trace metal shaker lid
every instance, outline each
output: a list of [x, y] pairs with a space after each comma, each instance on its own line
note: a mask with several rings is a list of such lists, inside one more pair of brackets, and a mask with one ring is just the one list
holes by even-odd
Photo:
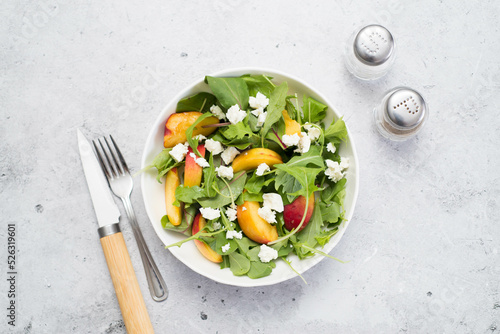
[[392, 92], [392, 93], [388, 98], [385, 105], [386, 112], [390, 120], [397, 126], [407, 129], [411, 129], [417, 127], [424, 121], [427, 111], [427, 107], [425, 101], [419, 93], [407, 87], [401, 87]]
[[384, 63], [392, 56], [394, 49], [394, 40], [390, 32], [385, 28], [379, 25], [370, 25], [361, 29], [355, 37], [353, 47], [356, 58], [366, 65], [376, 66]]

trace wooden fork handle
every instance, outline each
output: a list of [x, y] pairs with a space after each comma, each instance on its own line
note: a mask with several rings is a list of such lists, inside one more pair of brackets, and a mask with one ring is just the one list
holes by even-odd
[[[103, 250], [114, 287], [125, 325], [128, 334], [143, 333], [155, 333], [150, 320], [142, 294], [134, 271], [126, 245], [122, 234], [119, 229], [118, 224], [113, 224], [117, 226], [110, 229], [108, 225], [99, 229], [100, 239]], [[106, 232], [101, 230], [107, 228]]]

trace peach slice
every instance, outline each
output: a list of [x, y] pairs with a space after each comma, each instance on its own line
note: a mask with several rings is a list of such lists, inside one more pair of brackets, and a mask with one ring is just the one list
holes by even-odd
[[170, 222], [175, 226], [180, 225], [182, 220], [182, 208], [172, 205], [175, 201], [175, 190], [179, 187], [180, 183], [180, 179], [179, 177], [177, 168], [173, 168], [166, 174], [165, 187], [165, 200], [167, 216]]
[[[306, 200], [305, 196], [298, 196], [293, 202], [289, 204], [284, 206], [284, 220], [286, 229], [290, 231], [295, 228], [299, 225], [303, 217], [306, 206]], [[306, 217], [299, 231], [305, 228], [309, 222], [313, 213], [315, 202], [314, 193], [309, 197], [309, 200]]]
[[270, 224], [258, 215], [258, 210], [260, 206], [259, 202], [249, 201], [245, 201], [243, 204], [238, 206], [237, 213], [238, 222], [244, 234], [249, 238], [254, 241], [262, 244], [266, 244], [278, 239], [277, 227]]
[[288, 135], [298, 134], [300, 137], [301, 132], [301, 128], [300, 124], [296, 121], [290, 118], [288, 113], [287, 110], [283, 110], [282, 112], [285, 124], [285, 134]]
[[[202, 255], [212, 262], [218, 263], [222, 262], [222, 256], [213, 250], [209, 245], [204, 242], [200, 240], [194, 240], [196, 246]], [[197, 233], [202, 229], [203, 229], [206, 224], [206, 221], [199, 212], [194, 219], [192, 227], [192, 233], [193, 235]]]
[[254, 148], [243, 152], [235, 158], [232, 164], [233, 172], [236, 173], [239, 171], [244, 170], [249, 171], [247, 170], [256, 169], [261, 163], [265, 163], [272, 168], [276, 164], [281, 164], [283, 162], [279, 154], [269, 149], [263, 148]]
[[[186, 130], [203, 114], [199, 112], [194, 111], [190, 112], [174, 113], [166, 121], [164, 133], [164, 147], [169, 148], [181, 143], [185, 143], [187, 141]], [[219, 120], [215, 117], [208, 117], [199, 123], [193, 133], [193, 137], [200, 134], [207, 136], [216, 130], [216, 127], [202, 128], [202, 126], [219, 123]]]
[[[195, 160], [191, 155], [191, 153], [194, 153], [191, 147], [189, 147], [187, 155], [185, 159], [184, 180], [184, 186], [189, 187], [196, 186], [200, 186], [202, 177], [203, 170], [202, 167], [197, 164]], [[197, 149], [203, 158], [205, 155], [205, 149], [204, 145], [198, 145]]]

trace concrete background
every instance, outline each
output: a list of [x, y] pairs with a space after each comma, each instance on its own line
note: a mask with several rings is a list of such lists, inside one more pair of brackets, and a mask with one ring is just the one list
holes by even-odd
[[[156, 333], [423, 333], [500, 333], [500, 176], [500, 120], [500, 64], [499, 1], [347, 1], [253, 1], [231, 0], [201, 1], [18, 1], [6, 0], [0, 6], [0, 218], [0, 331], [4, 333], [126, 333], [97, 235], [95, 216], [81, 167], [76, 142], [76, 127], [96, 136], [111, 133], [119, 143], [130, 167], [137, 172], [147, 132], [163, 106], [182, 88], [201, 76], [226, 68], [245, 66], [268, 67], [290, 73], [308, 81], [337, 105], [354, 137], [360, 159], [361, 181], [357, 207], [349, 229], [331, 255], [351, 261], [344, 265], [327, 259], [304, 274], [308, 286], [298, 278], [270, 287], [242, 288], [221, 285], [194, 273], [165, 250], [146, 217], [138, 178], [132, 199], [144, 234], [171, 291], [168, 301], [159, 304], [149, 298], [137, 247], [128, 223], [121, 224]], [[343, 43], [356, 28], [369, 23], [383, 23], [393, 34], [398, 45], [397, 59], [389, 75], [375, 82], [361, 82], [347, 73], [342, 62]], [[382, 139], [374, 128], [370, 113], [385, 91], [402, 84], [420, 91], [430, 106], [430, 120], [418, 137], [400, 144]], [[7, 223], [17, 223], [17, 327], [7, 325]]]

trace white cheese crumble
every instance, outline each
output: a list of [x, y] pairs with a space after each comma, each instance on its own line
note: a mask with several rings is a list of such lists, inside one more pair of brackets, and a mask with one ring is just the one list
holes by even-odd
[[266, 263], [278, 258], [278, 252], [274, 249], [266, 245], [263, 244], [260, 246], [260, 250], [258, 255], [261, 262]]
[[221, 249], [222, 251], [222, 252], [226, 253], [230, 248], [230, 243], [226, 243], [228, 244], [223, 245]]
[[194, 159], [195, 163], [199, 165], [199, 166], [203, 168], [206, 167], [210, 167], [209, 163], [207, 162], [205, 158], [198, 158], [194, 152], [192, 152], [188, 154], [190, 155], [189, 156]]
[[226, 117], [221, 108], [217, 105], [212, 105], [210, 108], [211, 113], [219, 119], [219, 120], [223, 119], [227, 118]]
[[240, 155], [240, 152], [234, 147], [228, 147], [221, 155], [222, 158], [226, 165], [230, 164], [239, 153]]
[[226, 115], [228, 119], [232, 124], [236, 124], [241, 121], [245, 118], [247, 114], [245, 110], [241, 110], [238, 104], [235, 104], [229, 108]]
[[220, 153], [224, 150], [222, 145], [221, 142], [213, 140], [214, 139], [207, 139], [205, 142], [205, 148], [214, 155], [216, 155]]
[[258, 119], [257, 126], [259, 127], [263, 126], [263, 125], [265, 122], [267, 116], [267, 112], [265, 112], [261, 113], [258, 117]]
[[231, 166], [227, 167], [223, 166], [218, 166], [220, 167], [216, 167], [215, 170], [216, 171], [218, 176], [222, 178], [222, 177], [228, 179], [228, 180], [232, 179], [234, 175], [233, 173], [233, 169]]
[[263, 112], [264, 114], [264, 109], [262, 108], [258, 108], [251, 111], [251, 112], [254, 116], [259, 117]]
[[302, 132], [301, 135], [298, 145], [298, 149], [295, 150], [295, 152], [301, 153], [303, 154], [308, 152], [310, 148], [311, 143], [311, 139], [308, 137], [306, 133]]
[[233, 208], [228, 208], [226, 211], [227, 216], [229, 220], [229, 221], [233, 221], [237, 219], [237, 210]]
[[300, 140], [300, 136], [296, 133], [292, 135], [283, 135], [282, 138], [283, 143], [287, 146], [296, 146], [298, 145]]
[[242, 239], [242, 232], [240, 231], [238, 232], [234, 230], [231, 230], [226, 232], [226, 239], [231, 239], [235, 238], [238, 239]]
[[221, 223], [217, 221], [213, 223], [212, 226], [214, 230], [219, 230], [221, 227]]
[[201, 214], [202, 214], [203, 218], [210, 220], [216, 219], [220, 217], [220, 210], [218, 209], [214, 209], [209, 207], [207, 208], [201, 208], [199, 209]]
[[195, 139], [199, 141], [202, 141], [206, 139], [206, 137], [204, 135], [200, 134], [197, 135], [192, 138]]
[[337, 152], [336, 151], [336, 148], [331, 142], [327, 144], [326, 147], [327, 151], [333, 153]]
[[175, 146], [172, 149], [169, 153], [174, 159], [176, 162], [180, 162], [183, 161], [188, 152], [188, 147], [186, 144], [182, 144], [180, 143]]
[[272, 224], [276, 223], [276, 213], [269, 207], [265, 206], [263, 207], [258, 209], [258, 215], [269, 223]]
[[246, 211], [248, 209], [246, 207], [242, 207], [242, 211]]
[[268, 194], [263, 194], [263, 207], [269, 207], [269, 208], [278, 212], [282, 212], [284, 211], [284, 207], [282, 198], [279, 194], [275, 193], [266, 193]]
[[349, 158], [343, 157], [341, 157], [340, 167], [341, 167], [343, 171], [344, 170], [349, 168]]
[[270, 167], [265, 163], [260, 163], [257, 168], [256, 173], [257, 176], [261, 176], [266, 172], [270, 171]]
[[256, 95], [256, 97], [249, 97], [249, 104], [251, 108], [256, 109], [261, 108], [265, 108], [267, 107], [269, 103], [269, 99], [263, 94], [259, 92]]
[[316, 126], [311, 124], [307, 124], [303, 127], [307, 130], [307, 134], [311, 141], [315, 141], [316, 140], [320, 137], [321, 133], [321, 130]]
[[324, 161], [326, 162], [327, 168], [324, 173], [331, 180], [335, 182], [337, 182], [345, 176], [342, 172], [342, 168], [339, 164], [338, 162], [328, 159]]

